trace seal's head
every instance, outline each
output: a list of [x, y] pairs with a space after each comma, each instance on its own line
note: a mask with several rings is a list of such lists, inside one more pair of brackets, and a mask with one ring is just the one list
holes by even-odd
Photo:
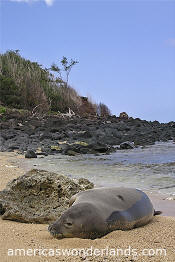
[[101, 233], [105, 231], [105, 225], [101, 217], [98, 213], [98, 211], [92, 204], [86, 203], [80, 203], [70, 207], [60, 218], [51, 225], [50, 225], [48, 229], [51, 234], [52, 235], [58, 239], [72, 237], [91, 238], [95, 238], [95, 237], [100, 235]]

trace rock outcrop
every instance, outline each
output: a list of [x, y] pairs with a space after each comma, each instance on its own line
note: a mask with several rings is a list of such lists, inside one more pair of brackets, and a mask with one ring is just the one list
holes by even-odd
[[82, 178], [78, 180], [73, 180], [65, 176], [43, 170], [33, 169], [24, 175], [17, 178], [11, 181], [4, 190], [0, 192], [0, 214], [2, 215], [2, 219], [14, 220], [15, 221], [30, 223], [49, 223], [55, 221], [68, 207], [70, 198], [75, 194], [83, 190], [91, 189], [94, 185], [89, 180]]

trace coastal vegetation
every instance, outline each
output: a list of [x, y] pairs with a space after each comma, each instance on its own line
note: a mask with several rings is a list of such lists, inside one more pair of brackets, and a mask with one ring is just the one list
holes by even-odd
[[[24, 58], [19, 54], [19, 50], [14, 51], [10, 50], [0, 55], [0, 106], [3, 107], [22, 109], [44, 113], [54, 112], [59, 113], [66, 113], [71, 109], [75, 114], [84, 115], [94, 115], [107, 116], [111, 114], [109, 108], [103, 103], [95, 104], [86, 97], [81, 97], [74, 88], [69, 85], [69, 75], [73, 66], [79, 62], [71, 59], [70, 62], [64, 55], [60, 63], [61, 66], [57, 66], [56, 64], [52, 64], [50, 69], [44, 68], [36, 62], [33, 62]], [[63, 79], [62, 71], [65, 73], [65, 79]]]

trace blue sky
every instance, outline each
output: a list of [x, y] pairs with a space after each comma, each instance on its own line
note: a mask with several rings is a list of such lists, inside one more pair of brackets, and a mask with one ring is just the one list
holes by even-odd
[[130, 116], [148, 120], [156, 120], [163, 122], [175, 121], [175, 7], [175, 1], [160, 1], [142, 0], [138, 1], [98, 0], [81, 0], [77, 1], [59, 0], [0, 0], [0, 20], [1, 24], [0, 33], [0, 48], [2, 53], [9, 49], [19, 49], [22, 56], [33, 61], [37, 61], [45, 67], [49, 67], [53, 62], [57, 62], [63, 56], [70, 58], [76, 59], [80, 62], [72, 69], [70, 77], [70, 83], [82, 96], [90, 96], [96, 102], [102, 102], [108, 105], [113, 114], [118, 115], [121, 111], [126, 111]]

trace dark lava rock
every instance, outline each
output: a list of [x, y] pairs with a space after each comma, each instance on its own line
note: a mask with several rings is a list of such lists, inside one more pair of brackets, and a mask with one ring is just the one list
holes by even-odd
[[4, 139], [1, 135], [0, 137], [0, 151], [4, 150], [3, 149]]
[[[55, 154], [59, 153], [66, 154], [70, 150], [80, 154], [99, 153], [109, 153], [114, 151], [113, 145], [118, 146], [122, 143], [128, 141], [133, 141], [135, 146], [144, 145], [150, 145], [155, 143], [155, 141], [162, 141], [175, 140], [175, 122], [164, 123], [160, 123], [157, 121], [150, 121], [142, 120], [138, 118], [134, 119], [130, 117], [123, 111], [119, 118], [114, 116], [104, 117], [93, 116], [85, 117], [74, 116], [71, 118], [63, 118], [58, 115], [33, 116], [25, 115], [20, 116], [19, 112], [14, 113], [12, 112], [11, 114], [3, 115], [3, 119], [0, 115], [0, 151], [11, 151], [16, 149], [23, 154], [28, 149], [38, 151], [38, 148], [42, 148], [42, 151], [48, 154]], [[83, 142], [88, 145], [84, 147]], [[66, 144], [62, 144], [59, 143], [67, 142]], [[123, 144], [120, 148], [124, 148]]]
[[129, 117], [127, 113], [125, 112], [121, 112], [119, 116], [119, 118], [124, 119], [128, 119]]
[[27, 150], [26, 155], [25, 153], [25, 158], [37, 158], [37, 157], [36, 153], [32, 150]]
[[11, 220], [28, 223], [49, 223], [55, 221], [69, 206], [69, 201], [72, 196], [77, 193], [84, 190], [91, 189], [95, 186], [88, 179], [81, 178], [78, 180], [73, 180], [65, 176], [43, 170], [33, 169], [24, 175], [17, 178], [11, 181], [4, 190], [0, 192], [0, 214], [2, 215], [2, 219]]
[[135, 148], [134, 143], [132, 142], [127, 141], [122, 143], [121, 142], [119, 149], [131, 149]]
[[94, 150], [99, 153], [104, 153], [108, 152], [109, 148], [107, 145], [102, 144], [98, 144], [94, 146], [93, 149]]
[[66, 153], [66, 155], [71, 156], [76, 156], [77, 154], [78, 153], [72, 150], [68, 150]]

